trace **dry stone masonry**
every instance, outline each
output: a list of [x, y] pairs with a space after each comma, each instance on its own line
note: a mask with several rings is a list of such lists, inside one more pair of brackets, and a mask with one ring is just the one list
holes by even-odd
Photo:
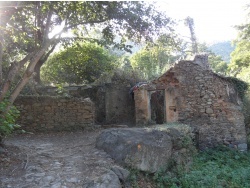
[[210, 147], [220, 144], [224, 144], [233, 147], [237, 147], [241, 150], [247, 150], [246, 139], [246, 133], [243, 114], [241, 110], [242, 104], [239, 94], [230, 80], [214, 73], [210, 69], [208, 65], [208, 59], [206, 55], [197, 55], [193, 61], [181, 61], [156, 80], [139, 88], [134, 94], [135, 95], [136, 121], [137, 125], [145, 125], [150, 123], [151, 118], [150, 100], [152, 93], [163, 89], [165, 97], [164, 106], [164, 121], [168, 123], [171, 122], [181, 122], [191, 125], [195, 128], [197, 143], [201, 148]]
[[16, 106], [20, 112], [20, 117], [17, 122], [17, 123], [21, 125], [24, 130], [33, 132], [50, 131], [80, 130], [83, 129], [88, 128], [94, 124], [94, 106], [92, 102], [89, 98], [84, 99], [76, 98], [55, 97], [43, 96], [38, 97], [36, 96], [20, 96], [15, 103]]

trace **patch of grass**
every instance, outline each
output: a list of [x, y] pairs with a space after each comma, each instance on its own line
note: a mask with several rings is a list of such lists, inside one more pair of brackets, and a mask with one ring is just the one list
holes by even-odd
[[161, 188], [168, 187], [172, 188], [176, 187], [189, 188], [198, 188], [202, 187], [206, 188], [221, 188], [219, 187], [235, 188], [250, 187], [250, 153], [243, 153], [224, 147], [217, 147], [219, 148], [211, 149], [207, 150], [196, 155], [194, 158], [193, 164], [189, 172], [184, 172], [181, 167], [178, 167], [171, 172], [167, 171], [160, 171], [154, 175], [153, 181], [155, 182], [156, 186]]
[[[156, 173], [150, 177], [153, 185], [158, 188], [175, 188], [179, 187], [184, 188], [221, 188], [225, 187], [230, 188], [244, 188], [250, 187], [250, 152], [246, 152], [244, 153], [231, 149], [222, 146], [220, 147], [206, 150], [198, 153], [194, 158], [193, 163], [189, 171], [187, 172], [180, 166], [175, 166], [171, 169], [167, 168]], [[138, 178], [138, 173], [136, 175]]]

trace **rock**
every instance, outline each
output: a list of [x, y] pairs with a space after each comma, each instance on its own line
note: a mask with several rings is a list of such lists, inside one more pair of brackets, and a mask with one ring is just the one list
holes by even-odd
[[241, 144], [238, 144], [238, 149], [241, 151], [247, 151], [247, 144], [245, 143]]
[[206, 113], [208, 114], [212, 114], [213, 113], [213, 109], [209, 108], [206, 108]]
[[0, 145], [0, 154], [2, 154], [6, 152], [6, 150], [2, 147]]
[[[158, 126], [150, 128], [116, 128], [105, 130], [101, 133], [97, 139], [96, 143], [96, 147], [105, 151], [119, 164], [132, 167], [144, 171], [155, 172], [168, 163], [171, 157], [173, 150], [179, 150], [183, 148], [183, 138], [189, 136], [188, 134], [189, 132], [191, 136], [191, 128], [187, 126], [182, 130], [177, 129], [172, 127], [168, 127], [166, 126]], [[188, 146], [193, 147], [191, 142], [186, 144]]]
[[122, 186], [121, 185], [118, 177], [113, 171], [109, 170], [109, 171], [100, 177], [95, 179], [91, 181], [86, 185], [82, 186], [85, 188], [122, 188]]
[[51, 188], [60, 188], [61, 187], [61, 183], [59, 182], [56, 183], [52, 185], [51, 184]]
[[77, 183], [78, 181], [78, 179], [74, 177], [70, 178], [67, 178], [66, 181], [70, 183]]
[[130, 173], [129, 171], [121, 167], [117, 166], [112, 166], [111, 169], [118, 177], [121, 182], [125, 182], [128, 177]]
[[47, 176], [43, 178], [44, 183], [45, 182], [49, 182], [49, 183], [55, 180], [56, 179], [52, 176]]

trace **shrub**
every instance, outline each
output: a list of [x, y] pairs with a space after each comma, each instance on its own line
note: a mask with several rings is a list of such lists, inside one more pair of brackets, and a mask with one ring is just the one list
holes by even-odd
[[[8, 135], [12, 133], [12, 132], [15, 128], [19, 128], [20, 126], [16, 124], [15, 123], [16, 118], [20, 117], [19, 116], [19, 112], [15, 106], [11, 105], [10, 107], [9, 106], [9, 102], [7, 100], [3, 100], [5, 101], [0, 102], [0, 143], [1, 143], [3, 138]], [[8, 108], [9, 107], [9, 108], [9, 109], [6, 113], [6, 109]]]
[[199, 153], [194, 159], [193, 164], [189, 172], [182, 171], [182, 168], [178, 168], [174, 171], [170, 172], [165, 171], [161, 171], [155, 174], [154, 178], [155, 184], [159, 187], [174, 187], [191, 188], [202, 187], [206, 188], [215, 187], [250, 187], [250, 159], [250, 153], [242, 153], [238, 151], [224, 147], [219, 147], [215, 149], [210, 149], [206, 151]]

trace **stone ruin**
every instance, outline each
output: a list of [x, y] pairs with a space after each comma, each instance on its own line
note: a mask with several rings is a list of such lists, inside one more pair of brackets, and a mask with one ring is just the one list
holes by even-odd
[[[203, 149], [223, 144], [243, 151], [247, 151], [245, 123], [242, 111], [242, 101], [234, 84], [230, 79], [213, 73], [208, 64], [208, 57], [204, 55], [196, 55], [193, 61], [180, 61], [157, 79], [150, 82], [141, 82], [134, 87], [135, 83], [121, 82], [116, 81], [100, 86], [83, 87], [79, 86], [70, 87], [68, 91], [69, 98], [54, 96], [20, 96], [15, 103], [21, 113], [18, 123], [26, 130], [31, 132], [66, 131], [96, 128], [106, 124], [129, 125], [130, 127], [111, 128], [103, 130], [96, 140], [95, 147], [108, 153], [116, 164], [152, 173], [165, 168], [169, 171], [176, 169], [180, 165], [187, 171], [192, 163], [192, 155], [197, 152], [193, 141], [199, 149]], [[87, 187], [123, 187], [120, 182], [125, 186], [129, 172], [121, 167], [111, 168], [107, 173], [91, 181]], [[132, 86], [133, 96], [129, 94]], [[174, 166], [168, 168], [168, 164], [174, 164]], [[49, 88], [54, 90], [57, 88]]]
[[[34, 97], [29, 96], [23, 97], [21, 95], [15, 103], [21, 112], [21, 116], [17, 122], [26, 130], [31, 131], [40, 131], [49, 130], [56, 131], [84, 129], [96, 125], [114, 124], [123, 125], [129, 125], [129, 127], [178, 122], [192, 126], [195, 136], [196, 144], [200, 148], [212, 147], [221, 144], [236, 148], [243, 150], [247, 149], [246, 133], [242, 108], [242, 101], [232, 82], [227, 78], [213, 73], [208, 64], [208, 57], [205, 55], [196, 55], [193, 61], [183, 60], [177, 63], [169, 70], [157, 79], [147, 83], [139, 84], [133, 94], [133, 99], [129, 92], [130, 88], [135, 84], [123, 81], [119, 82], [115, 76], [113, 81], [107, 84], [99, 86], [75, 86], [69, 88], [69, 95], [79, 99], [55, 97], [51, 99], [44, 99], [47, 97]], [[85, 98], [89, 98], [91, 102], [81, 101]], [[56, 88], [50, 88], [50, 90], [56, 90]], [[63, 121], [60, 116], [64, 117]], [[58, 120], [63, 122], [61, 124]]]
[[176, 64], [165, 73], [157, 79], [147, 84], [144, 84], [134, 91], [136, 125], [145, 125], [162, 122], [170, 123], [177, 122], [184, 123], [192, 126], [196, 135], [196, 142], [199, 148], [212, 147], [221, 144], [240, 149], [241, 150], [246, 150], [247, 146], [246, 133], [243, 114], [241, 110], [242, 108], [242, 101], [233, 83], [226, 78], [217, 74], [213, 73], [209, 66], [207, 55], [196, 55], [193, 61], [182, 60]]

